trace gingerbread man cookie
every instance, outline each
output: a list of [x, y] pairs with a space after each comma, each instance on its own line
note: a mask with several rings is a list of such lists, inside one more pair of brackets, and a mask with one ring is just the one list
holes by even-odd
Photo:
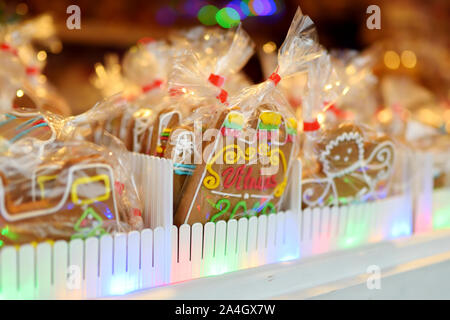
[[353, 124], [345, 123], [334, 129], [326, 130], [323, 134], [324, 138], [317, 143], [318, 163], [315, 169], [304, 172], [302, 183], [303, 194], [302, 198], [304, 206], [320, 206], [346, 204], [355, 201], [364, 201], [378, 198], [381, 191], [386, 189], [393, 170], [395, 151], [394, 143], [386, 136], [376, 137], [367, 136], [361, 128]]

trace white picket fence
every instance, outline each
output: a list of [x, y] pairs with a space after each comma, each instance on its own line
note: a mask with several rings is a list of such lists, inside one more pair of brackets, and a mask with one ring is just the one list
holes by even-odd
[[[150, 182], [137, 179], [138, 188], [149, 188], [149, 196], [144, 215], [157, 220], [160, 225], [143, 231], [84, 240], [58, 241], [53, 244], [43, 243], [36, 246], [24, 245], [19, 248], [7, 247], [0, 251], [0, 298], [5, 299], [69, 299], [92, 298], [120, 294], [200, 277], [209, 276], [281, 261], [285, 261], [325, 252], [407, 235], [412, 232], [412, 201], [409, 193], [369, 203], [346, 206], [299, 210], [300, 179], [291, 185], [289, 197], [290, 210], [271, 215], [204, 224], [184, 225], [179, 228], [172, 226], [171, 192], [172, 166], [165, 160], [139, 156], [136, 160], [140, 178], [144, 169], [158, 174]], [[292, 172], [300, 178], [301, 167], [298, 162]]]
[[439, 229], [450, 228], [450, 187], [435, 189], [433, 184], [434, 162], [432, 153], [420, 152], [415, 153], [415, 177], [414, 185], [416, 186], [414, 200], [415, 198], [414, 209], [414, 232], [419, 233], [428, 232]]

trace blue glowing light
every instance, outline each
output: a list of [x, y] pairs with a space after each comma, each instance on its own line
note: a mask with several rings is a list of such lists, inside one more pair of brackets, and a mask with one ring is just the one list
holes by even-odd
[[[242, 2], [239, 0], [234, 0], [230, 2], [226, 7], [234, 9], [239, 15], [241, 20], [246, 18], [248, 15], [241, 7], [242, 3], [244, 3], [246, 5], [242, 0]], [[247, 9], [248, 11], [248, 6]]]

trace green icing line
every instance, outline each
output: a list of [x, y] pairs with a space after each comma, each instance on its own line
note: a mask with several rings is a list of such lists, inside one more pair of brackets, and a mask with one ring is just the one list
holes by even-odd
[[259, 124], [259, 129], [268, 130], [274, 130], [278, 129], [278, 126], [269, 124], [265, 124], [261, 122]]
[[292, 135], [296, 135], [297, 133], [297, 131], [295, 129], [291, 128], [287, 128], [287, 130], [288, 134]]
[[241, 128], [243, 127], [235, 123], [230, 123], [227, 118], [227, 120], [225, 120], [224, 125], [226, 128], [239, 130], [243, 129]]

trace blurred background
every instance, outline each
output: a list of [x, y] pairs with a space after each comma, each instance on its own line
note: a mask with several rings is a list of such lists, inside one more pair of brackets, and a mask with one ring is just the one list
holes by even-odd
[[[74, 114], [78, 114], [93, 105], [101, 96], [91, 81], [95, 63], [104, 61], [105, 54], [113, 52], [121, 55], [143, 37], [165, 38], [171, 30], [199, 25], [212, 25], [227, 28], [240, 22], [256, 43], [258, 54], [251, 59], [245, 70], [250, 79], [259, 83], [263, 78], [259, 58], [276, 50], [283, 41], [298, 5], [314, 21], [318, 29], [321, 43], [329, 49], [338, 48], [351, 48], [359, 50], [378, 47], [379, 63], [376, 69], [379, 74], [394, 73], [406, 74], [431, 90], [443, 100], [449, 101], [450, 65], [448, 51], [449, 45], [449, 24], [450, 0], [392, 0], [388, 1], [362, 0], [238, 0], [218, 1], [192, 0], [153, 1], [139, 0], [113, 0], [82, 1], [64, 0], [54, 1], [36, 0], [24, 1], [0, 0], [0, 22], [4, 23], [24, 20], [47, 12], [54, 18], [60, 42], [41, 54], [40, 59], [46, 60], [45, 75], [68, 101]], [[74, 4], [81, 8], [81, 30], [69, 30], [66, 25], [67, 7]], [[367, 7], [374, 4], [381, 8], [381, 29], [368, 30], [366, 20], [371, 15], [366, 13]]]

